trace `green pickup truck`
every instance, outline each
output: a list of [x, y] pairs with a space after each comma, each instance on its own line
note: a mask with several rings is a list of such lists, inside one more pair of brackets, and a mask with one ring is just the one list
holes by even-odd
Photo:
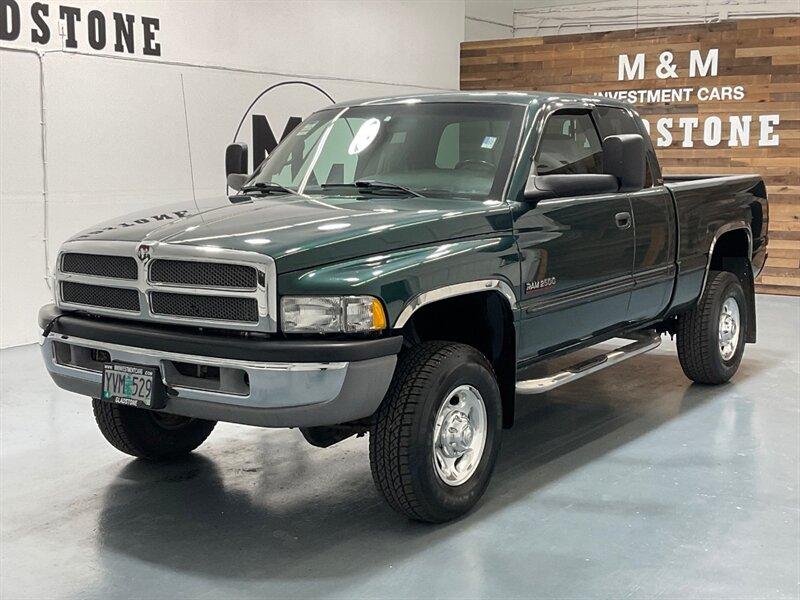
[[[513, 426], [515, 404], [657, 347], [663, 334], [676, 334], [679, 361], [688, 378], [707, 385], [727, 382], [737, 370], [746, 343], [756, 342], [754, 282], [766, 259], [768, 217], [765, 185], [759, 176], [663, 177], [642, 121], [629, 105], [603, 98], [555, 93], [481, 92], [389, 97], [333, 105], [313, 114], [294, 129], [252, 174], [247, 174], [247, 146], [233, 143], [224, 155], [231, 194], [220, 206], [203, 211], [183, 206], [136, 214], [86, 230], [62, 245], [54, 272], [55, 302], [40, 309], [41, 345], [46, 366], [57, 386], [91, 398], [100, 432], [119, 450], [146, 460], [168, 460], [194, 451], [221, 421], [268, 427], [297, 427], [310, 443], [324, 448], [353, 435], [369, 434], [369, 454], [376, 488], [394, 510], [420, 521], [443, 522], [467, 512], [487, 489], [504, 430]], [[627, 339], [622, 346], [543, 377], [526, 379], [525, 368], [613, 338]]]

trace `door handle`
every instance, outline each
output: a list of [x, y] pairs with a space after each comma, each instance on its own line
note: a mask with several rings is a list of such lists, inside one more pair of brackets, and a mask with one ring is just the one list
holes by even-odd
[[624, 230], [630, 228], [632, 221], [631, 214], [628, 212], [620, 212], [615, 215], [615, 221], [618, 228]]

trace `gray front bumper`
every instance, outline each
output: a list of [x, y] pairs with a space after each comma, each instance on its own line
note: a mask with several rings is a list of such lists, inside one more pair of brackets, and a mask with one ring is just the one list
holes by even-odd
[[[54, 381], [61, 388], [96, 399], [101, 393], [102, 366], [90, 358], [90, 350], [107, 351], [113, 361], [158, 367], [165, 385], [174, 391], [162, 412], [204, 419], [268, 427], [303, 427], [338, 424], [368, 417], [377, 409], [390, 384], [397, 358], [393, 355], [352, 362], [266, 362], [244, 361], [182, 354], [94, 341], [51, 332], [41, 343], [45, 365]], [[197, 365], [219, 369], [220, 376], [214, 390], [200, 380], [184, 376], [174, 368], [176, 364]]]

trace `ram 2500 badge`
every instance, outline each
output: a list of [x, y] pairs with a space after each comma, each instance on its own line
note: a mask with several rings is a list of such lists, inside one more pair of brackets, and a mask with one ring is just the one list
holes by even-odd
[[[726, 383], [737, 371], [745, 345], [756, 341], [754, 278], [765, 265], [768, 217], [765, 187], [759, 176], [663, 177], [642, 121], [629, 105], [608, 99], [552, 93], [500, 93], [494, 92], [383, 98], [336, 105], [317, 112], [300, 124], [251, 175], [246, 175], [247, 147], [234, 144], [225, 153], [229, 186], [237, 191], [219, 207], [202, 211], [179, 207], [131, 216], [92, 228], [62, 245], [55, 270], [55, 303], [40, 310], [43, 356], [53, 380], [62, 388], [90, 397], [99, 429], [115, 448], [142, 459], [165, 460], [189, 453], [203, 442], [219, 420], [265, 427], [297, 427], [311, 444], [324, 447], [366, 432], [375, 487], [393, 509], [414, 519], [439, 523], [465, 513], [478, 501], [489, 483], [504, 428], [513, 426], [515, 402], [535, 402], [537, 395], [657, 347], [663, 333], [676, 334], [679, 361], [688, 378], [706, 384]], [[622, 347], [543, 378], [525, 379], [524, 368], [612, 338], [628, 338]]]

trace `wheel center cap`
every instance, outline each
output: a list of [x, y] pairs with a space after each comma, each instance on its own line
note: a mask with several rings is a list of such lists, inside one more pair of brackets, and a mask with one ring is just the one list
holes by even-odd
[[468, 423], [462, 430], [461, 435], [462, 443], [465, 447], [469, 447], [471, 444], [474, 436], [474, 432], [471, 426]]
[[443, 449], [448, 456], [455, 457], [462, 455], [472, 444], [474, 437], [474, 430], [466, 414], [458, 412], [451, 415], [442, 429], [442, 435], [441, 444]]
[[722, 329], [724, 334], [729, 334], [732, 338], [736, 333], [736, 322], [730, 316], [726, 316], [723, 321], [723, 325]]

